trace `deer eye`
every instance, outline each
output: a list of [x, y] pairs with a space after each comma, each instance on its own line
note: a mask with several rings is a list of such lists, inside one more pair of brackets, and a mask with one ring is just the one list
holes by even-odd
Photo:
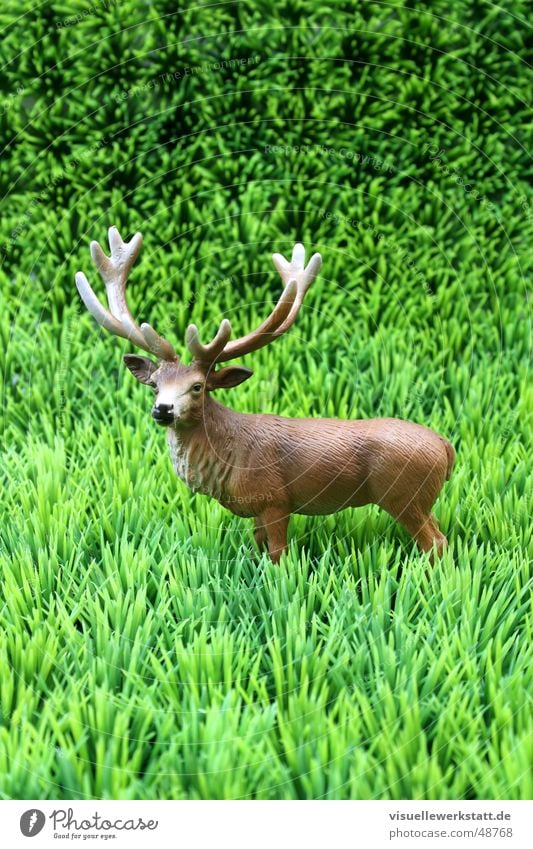
[[150, 381], [148, 384], [149, 387], [155, 391], [157, 390], [157, 385], [154, 381]]
[[201, 383], [197, 383], [191, 386], [192, 390], [192, 391], [196, 393], [200, 392], [202, 389], [202, 385]]

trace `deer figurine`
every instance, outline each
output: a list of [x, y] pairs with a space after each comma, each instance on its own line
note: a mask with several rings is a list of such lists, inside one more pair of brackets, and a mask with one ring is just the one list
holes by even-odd
[[109, 310], [99, 302], [83, 272], [76, 273], [76, 286], [89, 312], [104, 329], [126, 339], [156, 359], [127, 353], [123, 360], [136, 379], [156, 392], [151, 414], [156, 423], [166, 428], [172, 463], [177, 475], [194, 491], [210, 495], [239, 517], [254, 517], [256, 542], [260, 549], [266, 545], [272, 562], [277, 563], [287, 547], [287, 531], [291, 513], [323, 515], [370, 503], [377, 504], [402, 524], [421, 549], [439, 555], [447, 542], [430, 510], [454, 464], [454, 449], [446, 439], [424, 426], [395, 418], [340, 420], [328, 418], [289, 418], [267, 414], [243, 414], [226, 407], [213, 397], [213, 392], [237, 386], [252, 376], [252, 371], [240, 365], [219, 365], [257, 350], [285, 334], [295, 322], [306, 293], [319, 272], [322, 257], [316, 252], [306, 266], [303, 244], [295, 244], [290, 262], [277, 253], [271, 257], [285, 287], [273, 311], [255, 330], [230, 342], [231, 326], [224, 318], [213, 340], [202, 344], [197, 327], [191, 324], [186, 331], [186, 344], [194, 360], [186, 366], [169, 343], [147, 323], [137, 324], [128, 308], [125, 292], [128, 275], [141, 248], [142, 236], [138, 232], [128, 243], [122, 240], [116, 227], [109, 228], [110, 257], [106, 256], [97, 242], [91, 242], [91, 257], [106, 286]]

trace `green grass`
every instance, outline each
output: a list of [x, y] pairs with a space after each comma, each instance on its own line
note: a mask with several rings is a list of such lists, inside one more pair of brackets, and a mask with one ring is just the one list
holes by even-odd
[[[76, 22], [85, 5], [76, 1], [46, 3], [20, 14], [20, 4], [7, 0], [0, 11], [3, 69], [0, 247], [1, 422], [0, 637], [0, 798], [528, 798], [533, 790], [530, 515], [531, 388], [528, 380], [529, 318], [525, 281], [531, 273], [532, 199], [528, 186], [527, 5], [516, 0], [512, 14], [490, 3], [424, 3], [339, 2], [327, 7], [305, 0], [279, 5], [249, 0], [177, 10], [172, 2], [100, 4]], [[104, 242], [108, 225], [117, 224], [125, 238], [140, 228], [146, 240], [130, 284], [133, 311], [182, 346], [186, 324], [194, 320], [207, 336], [224, 313], [240, 335], [268, 310], [280, 290], [269, 254], [288, 251], [297, 239], [324, 255], [323, 267], [294, 329], [280, 342], [245, 359], [255, 378], [220, 398], [240, 410], [347, 417], [394, 415], [428, 424], [449, 438], [458, 450], [455, 470], [435, 508], [451, 547], [433, 569], [389, 516], [371, 507], [327, 517], [294, 517], [289, 554], [278, 567], [254, 555], [250, 524], [186, 489], [172, 472], [163, 434], [149, 419], [150, 395], [121, 366], [128, 345], [101, 332], [79, 302], [73, 273], [83, 268], [97, 285], [87, 252], [90, 238]]]

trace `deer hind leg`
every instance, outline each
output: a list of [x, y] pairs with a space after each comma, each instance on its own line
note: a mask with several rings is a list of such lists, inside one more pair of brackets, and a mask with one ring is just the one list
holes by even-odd
[[437, 519], [431, 514], [426, 515], [415, 512], [410, 512], [396, 517], [406, 530], [415, 540], [419, 548], [424, 552], [428, 551], [431, 552], [430, 557], [432, 563], [435, 556], [440, 557], [448, 543], [446, 537], [439, 529]]
[[265, 533], [270, 557], [273, 563], [278, 563], [282, 555], [287, 549], [287, 532], [290, 515], [288, 511], [280, 508], [269, 508], [262, 513], [256, 520], [256, 533], [259, 524], [261, 529]]

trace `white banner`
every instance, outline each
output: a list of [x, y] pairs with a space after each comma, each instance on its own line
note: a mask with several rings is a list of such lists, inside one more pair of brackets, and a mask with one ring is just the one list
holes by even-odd
[[447, 847], [451, 849], [485, 847], [504, 847], [508, 849], [531, 849], [533, 804], [529, 802], [503, 801], [470, 802], [307, 801], [4, 801], [0, 803], [2, 824], [1, 845], [7, 849], [21, 846], [37, 848], [71, 844], [115, 847], [121, 849], [132, 847], [165, 847], [249, 849], [369, 849], [387, 847]]

